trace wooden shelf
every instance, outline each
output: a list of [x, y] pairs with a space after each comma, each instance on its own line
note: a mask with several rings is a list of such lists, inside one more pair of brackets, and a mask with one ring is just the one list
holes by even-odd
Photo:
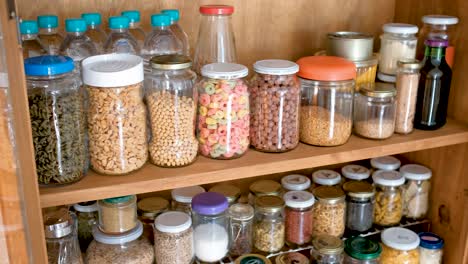
[[295, 150], [285, 153], [278, 154], [264, 153], [250, 150], [241, 158], [234, 160], [214, 160], [201, 157], [192, 165], [181, 168], [162, 168], [148, 164], [141, 169], [129, 175], [121, 176], [109, 176], [101, 175], [91, 172], [80, 182], [67, 186], [48, 188], [40, 188], [41, 207], [47, 207], [118, 196], [151, 192], [190, 186], [245, 178], [290, 171], [311, 168], [387, 155], [410, 152], [458, 144], [468, 142], [468, 126], [450, 120], [447, 125], [437, 131], [423, 131], [417, 130], [409, 135], [395, 135], [389, 139], [381, 141], [369, 140], [354, 136], [343, 146], [333, 147], [316, 147], [300, 144]]

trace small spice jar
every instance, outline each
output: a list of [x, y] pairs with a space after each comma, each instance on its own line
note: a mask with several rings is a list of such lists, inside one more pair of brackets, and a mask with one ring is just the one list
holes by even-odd
[[253, 244], [253, 227], [254, 209], [251, 205], [238, 203], [230, 206], [229, 208], [230, 230], [230, 248], [229, 252], [231, 256], [240, 256], [252, 252]]
[[261, 196], [256, 199], [255, 204], [254, 236], [254, 245], [257, 250], [266, 253], [271, 253], [280, 251], [283, 247], [285, 243], [285, 226], [283, 214], [284, 202], [280, 197], [274, 196]]
[[314, 238], [312, 242], [313, 247], [310, 254], [312, 258], [312, 263], [323, 264], [338, 264], [342, 263], [344, 257], [343, 255], [344, 245], [342, 240], [338, 237], [333, 236], [324, 234], [325, 235], [320, 235]]
[[172, 210], [179, 211], [181, 211], [189, 214], [190, 216], [192, 213], [192, 207], [191, 209], [192, 198], [196, 195], [205, 192], [204, 188], [200, 186], [191, 186], [189, 187], [185, 187], [171, 190], [172, 202]]
[[415, 114], [417, 94], [420, 76], [421, 62], [417, 60], [400, 60], [397, 65], [398, 65], [396, 81], [397, 96], [395, 132], [402, 134], [407, 134], [413, 132], [413, 123]]
[[429, 232], [423, 232], [418, 234], [420, 240], [419, 249], [420, 259], [420, 263], [429, 264], [443, 264], [443, 254], [444, 240], [436, 234]]
[[283, 254], [276, 257], [275, 262], [277, 264], [310, 264], [310, 262], [308, 258], [302, 254], [298, 252], [288, 252], [290, 253]]
[[395, 120], [395, 101], [396, 91], [393, 84], [378, 83], [374, 85], [361, 86], [360, 92], [356, 94], [354, 106], [354, 132], [358, 135], [366, 138], [375, 139], [385, 139], [390, 137], [394, 134]]
[[360, 165], [351, 164], [343, 167], [342, 167], [341, 171], [343, 176], [344, 176], [346, 182], [353, 181], [365, 181], [369, 179], [370, 175], [370, 170], [365, 167]]
[[314, 197], [311, 193], [304, 191], [288, 191], [283, 198], [286, 206], [285, 209], [285, 235], [286, 243], [291, 247], [301, 246], [308, 243], [312, 240], [313, 212], [312, 208], [315, 201]]
[[376, 190], [374, 212], [374, 223], [380, 226], [390, 226], [399, 224], [403, 214], [403, 189], [402, 187], [405, 182], [405, 180], [398, 171], [385, 171], [379, 170], [374, 172], [372, 176]]
[[345, 194], [341, 188], [332, 186], [322, 186], [314, 189], [312, 192], [316, 199], [313, 209], [313, 235], [316, 236], [324, 234], [340, 237], [344, 234], [345, 228], [346, 205], [345, 198]]
[[258, 180], [253, 183], [249, 186], [250, 191], [248, 199], [249, 200], [249, 204], [254, 205], [255, 205], [255, 199], [262, 196], [271, 195], [280, 197], [282, 189], [280, 184], [278, 182], [271, 180]]
[[247, 255], [240, 256], [240, 257], [236, 259], [235, 264], [244, 264], [253, 263], [258, 264], [256, 263], [263, 264], [272, 264], [272, 262], [264, 256], [257, 254], [245, 254]]
[[173, 264], [183, 264], [192, 263], [194, 256], [193, 233], [191, 217], [188, 214], [181, 212], [172, 211], [163, 213], [156, 218], [154, 224], [155, 228], [154, 233], [155, 241], [154, 246], [156, 263]]
[[309, 178], [303, 175], [297, 174], [292, 174], [290, 175], [284, 176], [281, 180], [281, 184], [283, 188], [284, 191], [305, 191], [309, 189], [311, 185], [311, 182]]
[[355, 86], [356, 68], [353, 63], [343, 58], [328, 56], [312, 56], [300, 58], [297, 62], [300, 68], [298, 75], [300, 78], [302, 96], [301, 102], [300, 125], [300, 140], [305, 143], [320, 146], [334, 146], [341, 145], [347, 142], [351, 134], [352, 120], [353, 97]]
[[255, 74], [250, 83], [251, 101], [251, 122], [250, 133], [251, 145], [257, 150], [267, 152], [285, 152], [293, 149], [299, 144], [299, 126], [300, 86], [295, 74], [299, 71], [299, 66], [295, 63], [284, 60], [263, 60], [255, 62], [254, 66]]
[[143, 236], [147, 237], [153, 245], [154, 239], [153, 228], [154, 222], [156, 217], [169, 209], [169, 201], [161, 197], [149, 197], [140, 200], [137, 204], [137, 208], [138, 216], [139, 220], [142, 222], [144, 231], [143, 232]]
[[217, 262], [225, 257], [229, 249], [229, 231], [228, 233], [229, 218], [227, 214], [228, 204], [227, 199], [221, 194], [213, 192], [206, 192], [196, 195], [192, 200], [194, 235], [194, 247], [197, 260], [210, 263]]
[[342, 180], [341, 176], [338, 172], [331, 170], [317, 170], [319, 171], [315, 171], [312, 175], [313, 184], [312, 189], [314, 189], [321, 186], [339, 186]]
[[380, 257], [382, 249], [378, 242], [375, 242], [367, 238], [358, 236], [356, 237], [348, 238], [345, 242], [345, 247], [344, 249], [345, 253], [344, 264], [379, 264]]
[[420, 260], [419, 251], [418, 247], [420, 243], [420, 239], [417, 234], [410, 230], [405, 228], [397, 227], [393, 227], [384, 230], [381, 234], [382, 248], [383, 248], [381, 256], [380, 263], [387, 264], [417, 264], [421, 263]]
[[218, 184], [209, 189], [210, 192], [215, 192], [219, 193], [223, 195], [227, 198], [229, 205], [233, 205], [233, 204], [237, 203], [238, 200], [241, 194], [241, 189], [236, 186], [228, 184]]
[[403, 188], [403, 214], [406, 218], [413, 219], [422, 219], [426, 217], [429, 209], [429, 196], [431, 184], [430, 179], [432, 175], [432, 171], [428, 168], [424, 166], [416, 164], [409, 164], [401, 166], [400, 171], [401, 175], [407, 180]]
[[347, 195], [346, 211], [346, 226], [350, 232], [365, 232], [372, 228], [373, 221], [374, 207], [374, 198], [375, 194], [374, 189], [371, 184], [363, 181], [351, 181], [344, 184], [343, 188]]
[[372, 158], [370, 161], [371, 167], [375, 170], [383, 170], [388, 171], [393, 170], [397, 170], [399, 169], [401, 165], [401, 161], [395, 157], [393, 156], [383, 156], [381, 157]]
[[93, 239], [92, 231], [94, 225], [98, 224], [98, 207], [96, 201], [92, 201], [88, 202], [79, 203], [72, 206], [76, 212], [78, 228], [78, 238], [80, 246], [82, 252], [85, 252], [88, 246]]
[[137, 208], [136, 201], [137, 199], [135, 195], [130, 195], [128, 196], [124, 196], [106, 199], [98, 201], [99, 223], [99, 230], [107, 234], [116, 234], [123, 233], [135, 228], [138, 222], [137, 217]]
[[203, 66], [201, 72], [203, 79], [197, 84], [199, 93], [198, 102], [198, 120], [197, 135], [200, 147], [200, 153], [206, 157], [216, 159], [231, 159], [240, 157], [247, 151], [250, 144], [249, 137], [250, 118], [249, 107], [249, 94], [247, 85], [244, 79], [248, 74], [248, 68], [242, 65], [231, 63], [214, 63]]

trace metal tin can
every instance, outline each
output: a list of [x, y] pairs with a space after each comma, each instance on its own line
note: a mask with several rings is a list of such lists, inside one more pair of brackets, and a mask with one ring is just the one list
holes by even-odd
[[367, 60], [373, 56], [373, 36], [368, 34], [357, 32], [348, 32], [344, 31], [342, 32], [334, 32], [327, 35], [328, 40], [327, 43], [327, 54], [332, 56], [336, 56], [343, 57], [349, 60], [356, 61]]

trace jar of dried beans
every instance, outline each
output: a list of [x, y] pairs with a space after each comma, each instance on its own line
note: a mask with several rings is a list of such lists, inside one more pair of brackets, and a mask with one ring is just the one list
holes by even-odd
[[303, 175], [297, 174], [292, 174], [285, 176], [281, 179], [281, 183], [284, 191], [305, 191], [309, 189], [311, 185], [311, 182], [309, 178]]
[[156, 217], [169, 209], [169, 201], [161, 197], [149, 197], [139, 200], [137, 204], [138, 219], [142, 222], [144, 230], [143, 232], [143, 236], [147, 237], [152, 244], [154, 241], [153, 228], [154, 222]]
[[369, 179], [370, 175], [370, 170], [365, 167], [360, 165], [351, 164], [343, 167], [342, 167], [341, 171], [343, 176], [344, 176], [346, 182], [351, 181], [365, 181]]
[[198, 194], [205, 192], [204, 188], [200, 186], [192, 186], [188, 187], [185, 187], [171, 190], [172, 204], [172, 210], [185, 212], [186, 213], [190, 215], [192, 214], [192, 207], [191, 209], [192, 198]]
[[346, 205], [345, 198], [345, 194], [341, 188], [330, 186], [321, 186], [313, 190], [313, 193], [317, 201], [315, 203], [313, 209], [313, 235], [316, 236], [326, 234], [340, 237], [344, 234], [345, 228]]
[[379, 170], [374, 172], [372, 176], [376, 190], [374, 212], [374, 223], [380, 226], [390, 226], [399, 224], [403, 214], [403, 186], [405, 179], [396, 171], [385, 171]]
[[314, 197], [311, 193], [304, 191], [290, 191], [285, 194], [283, 198], [285, 202], [285, 230], [286, 242], [290, 247], [301, 246], [310, 242], [312, 238], [313, 214], [312, 207], [315, 201]]
[[398, 61], [398, 65], [396, 81], [397, 96], [395, 132], [402, 134], [407, 134], [413, 132], [413, 124], [416, 106], [417, 93], [418, 89], [421, 65], [420, 61], [416, 60], [405, 60], [401, 61]]
[[250, 192], [248, 198], [249, 204], [254, 205], [255, 205], [255, 199], [259, 197], [269, 195], [276, 196], [280, 197], [281, 195], [282, 190], [281, 186], [282, 185], [277, 182], [272, 180], [259, 180], [252, 183], [249, 188]]
[[310, 252], [311, 258], [312, 256], [313, 263], [322, 264], [341, 264], [343, 260], [343, 253], [344, 247], [343, 240], [338, 237], [324, 234], [325, 235], [320, 235], [315, 237], [312, 242], [313, 248]]
[[299, 142], [299, 117], [300, 95], [300, 88], [299, 83], [295, 75], [299, 69], [298, 64], [284, 60], [262, 60], [255, 63], [253, 67], [256, 73], [250, 83], [251, 101], [251, 121], [250, 134], [251, 144], [255, 149], [266, 152], [284, 152], [295, 148]]
[[403, 188], [403, 214], [406, 218], [413, 219], [422, 219], [426, 217], [429, 209], [429, 196], [431, 184], [430, 181], [432, 174], [431, 170], [425, 166], [414, 164], [408, 164], [401, 167], [400, 170], [401, 175], [407, 180]]
[[257, 250], [266, 253], [271, 253], [280, 251], [283, 247], [285, 243], [285, 226], [283, 214], [284, 202], [280, 197], [274, 196], [261, 196], [256, 199], [255, 204], [254, 236], [254, 245]]
[[345, 242], [345, 249], [344, 247], [345, 254], [344, 263], [349, 264], [380, 264], [380, 257], [382, 249], [378, 242], [375, 242], [369, 239], [364, 237], [356, 236], [357, 237], [348, 238]]
[[114, 234], [123, 233], [128, 231], [136, 227], [138, 222], [137, 217], [137, 208], [136, 201], [137, 199], [135, 195], [128, 196], [124, 196], [106, 199], [98, 201], [99, 217], [99, 229], [103, 232], [110, 234]]
[[420, 254], [418, 248], [420, 243], [420, 239], [418, 235], [412, 231], [408, 229], [399, 227], [392, 227], [384, 230], [381, 234], [382, 248], [383, 248], [381, 256], [380, 263], [385, 264], [420, 264]]
[[352, 181], [344, 184], [343, 188], [347, 194], [347, 200], [346, 207], [347, 211], [346, 216], [346, 227], [352, 232], [357, 232], [359, 233], [367, 231], [372, 228], [373, 221], [374, 205], [374, 195], [375, 197], [374, 189], [371, 184], [363, 181]]
[[228, 213], [229, 213], [230, 223], [230, 248], [229, 252], [231, 256], [240, 256], [252, 252], [253, 244], [253, 227], [254, 209], [251, 205], [238, 203], [230, 206]]
[[339, 173], [332, 170], [317, 170], [319, 171], [315, 171], [312, 175], [313, 185], [312, 189], [314, 189], [321, 186], [339, 186], [342, 180], [341, 176]]

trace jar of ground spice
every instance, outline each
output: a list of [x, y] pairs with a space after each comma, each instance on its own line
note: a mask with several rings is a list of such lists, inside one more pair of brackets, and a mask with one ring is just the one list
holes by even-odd
[[398, 171], [385, 171], [379, 170], [374, 172], [372, 177], [373, 179], [376, 191], [374, 213], [374, 224], [385, 227], [399, 224], [403, 214], [403, 189], [402, 187], [405, 182], [404, 178]]
[[228, 213], [229, 213], [230, 225], [230, 250], [229, 252], [231, 256], [240, 256], [252, 252], [253, 244], [253, 226], [254, 208], [247, 204], [242, 204], [238, 203], [230, 206]]
[[285, 202], [285, 235], [286, 243], [291, 247], [301, 246], [310, 242], [312, 238], [313, 214], [312, 207], [315, 201], [314, 197], [311, 193], [304, 191], [290, 191], [285, 194], [283, 198]]
[[278, 182], [271, 180], [259, 180], [254, 182], [249, 186], [250, 192], [248, 198], [249, 203], [253, 206], [255, 205], [255, 199], [259, 197], [269, 195], [281, 197], [281, 190], [282, 192], [281, 186]]
[[229, 205], [232, 205], [236, 203], [239, 198], [241, 194], [241, 190], [237, 187], [233, 185], [227, 184], [218, 184], [209, 189], [210, 192], [215, 192], [219, 193], [223, 195], [227, 198]]
[[326, 234], [340, 237], [344, 234], [345, 228], [346, 205], [345, 200], [345, 194], [341, 188], [332, 186], [322, 186], [313, 190], [313, 194], [317, 200], [314, 205], [313, 212], [313, 235], [317, 236], [322, 234]]
[[283, 247], [285, 243], [285, 226], [283, 214], [284, 202], [280, 197], [274, 196], [262, 196], [257, 198], [255, 202], [254, 238], [254, 245], [257, 250], [266, 253], [271, 253], [280, 251]]
[[421, 62], [417, 60], [404, 60], [398, 61], [398, 65], [396, 81], [397, 96], [395, 133], [406, 134], [413, 132], [413, 124], [415, 112], [417, 95], [420, 75]]
[[374, 189], [371, 184], [363, 181], [351, 181], [344, 184], [343, 188], [347, 195], [346, 212], [346, 226], [349, 231], [358, 233], [367, 231], [372, 228], [373, 221], [374, 203], [374, 198], [375, 194]]
[[152, 244], [154, 241], [153, 228], [154, 222], [156, 217], [169, 209], [169, 201], [161, 197], [150, 197], [139, 200], [137, 204], [137, 208], [138, 216], [139, 220], [142, 222], [144, 230], [143, 232], [143, 236], [147, 237]]
[[98, 201], [99, 215], [99, 229], [103, 232], [109, 234], [117, 234], [126, 232], [136, 227], [138, 222], [137, 217], [137, 210], [136, 201], [137, 199], [135, 195], [131, 195], [129, 196], [124, 196], [106, 199]]

